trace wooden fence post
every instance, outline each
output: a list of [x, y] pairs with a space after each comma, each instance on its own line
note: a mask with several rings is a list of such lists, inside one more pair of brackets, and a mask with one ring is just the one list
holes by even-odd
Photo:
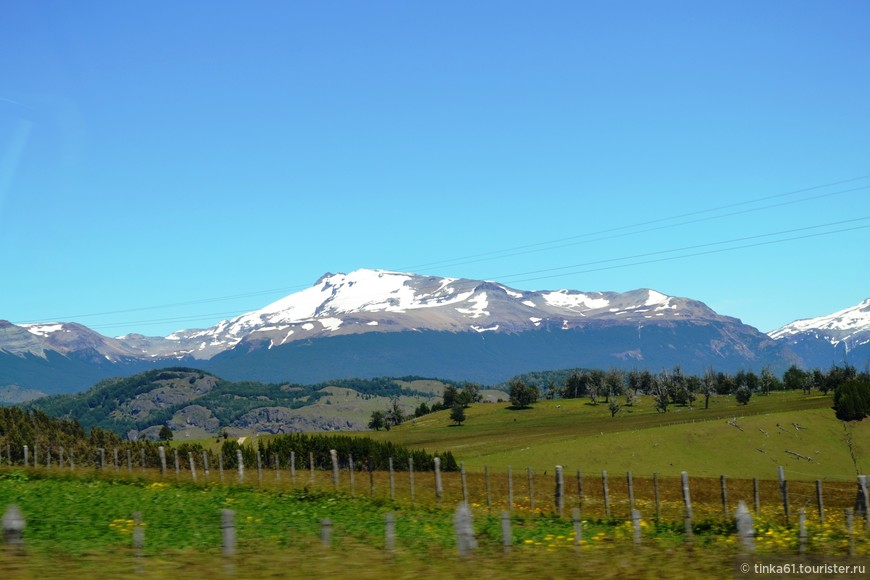
[[435, 487], [436, 499], [439, 504], [442, 500], [443, 495], [443, 491], [441, 478], [440, 463], [440, 458], [435, 456], [434, 460], [434, 465]]
[[218, 456], [219, 468], [219, 478], [222, 483], [224, 480], [224, 471], [223, 454], [221, 449], [221, 453], [220, 451]]
[[258, 485], [262, 485], [263, 478], [262, 471], [262, 458], [260, 452], [258, 448], [256, 457], [257, 459]]
[[291, 451], [290, 457], [291, 465], [290, 463], [291, 469], [291, 482], [295, 485], [296, 479], [296, 462], [295, 451]]
[[854, 557], [855, 551], [854, 528], [853, 525], [853, 512], [852, 508], [845, 508], [845, 522], [846, 528], [849, 544], [849, 555]]
[[653, 477], [654, 494], [655, 508], [655, 519], [658, 523], [660, 519], [660, 501], [659, 484], [658, 479], [657, 472], [654, 472]]
[[633, 538], [635, 546], [641, 544], [641, 518], [640, 511], [636, 509], [632, 509], [631, 513], [633, 529]]
[[105, 469], [105, 448], [99, 448], [98, 451], [99, 451], [100, 461], [100, 469], [103, 470]]
[[24, 467], [28, 467], [29, 463], [29, 449], [28, 445], [24, 444], [23, 447]]
[[755, 515], [759, 515], [760, 511], [760, 497], [758, 479], [753, 477], [753, 485], [754, 507]]
[[132, 532], [132, 546], [136, 557], [141, 559], [144, 546], [144, 528], [142, 520], [142, 512], [137, 511], [132, 514], [134, 525]]
[[508, 554], [511, 550], [512, 544], [512, 536], [510, 516], [509, 512], [502, 512], [501, 517], [502, 542], [503, 546], [503, 552]]
[[754, 530], [753, 519], [744, 501], [740, 499], [735, 515], [736, 525], [743, 553], [751, 553], [755, 551], [754, 536]]
[[720, 480], [721, 498], [723, 513], [723, 517], [727, 519], [729, 515], [727, 496], [726, 479], [725, 475], [720, 475]]
[[13, 547], [18, 550], [23, 549], [23, 531], [25, 527], [25, 520], [20, 510], [16, 504], [9, 505], [2, 518], [3, 535], [5, 544]]
[[393, 501], [395, 500], [395, 483], [393, 462], [393, 458], [389, 456], [388, 460], [389, 478], [390, 496], [390, 500]]
[[208, 481], [209, 475], [209, 465], [207, 452], [203, 449], [202, 454], [203, 466], [204, 474], [206, 481]]
[[799, 553], [803, 554], [806, 550], [807, 537], [806, 522], [805, 509], [801, 508], [799, 512]]
[[787, 481], [784, 474], [784, 468], [779, 465], [778, 470], [780, 489], [785, 518], [786, 525], [790, 524], [789, 523], [789, 515], [788, 492], [788, 488]]
[[118, 449], [114, 447], [113, 452], [113, 466], [116, 471], [119, 469], [119, 462]]
[[466, 473], [464, 465], [464, 462], [460, 462], [460, 467], [461, 485], [463, 497], [463, 501], [468, 502], [468, 498], [466, 477]]
[[[165, 450], [164, 446], [159, 446], [158, 448], [160, 463], [161, 473], [161, 477], [164, 477], [167, 466], [166, 465], [166, 459]], [[72, 452], [70, 455], [72, 456]]]
[[331, 546], [331, 541], [332, 523], [329, 518], [326, 518], [321, 521], [321, 540], [324, 545], [328, 547]]
[[339, 481], [339, 468], [337, 452], [335, 449], [330, 449], [329, 451], [332, 467], [332, 477], [334, 490], [338, 491]]
[[276, 481], [280, 481], [281, 478], [280, 473], [280, 464], [279, 457], [277, 453], [273, 453], [273, 462], [275, 467]]
[[409, 474], [410, 496], [411, 501], [413, 502], [415, 498], [414, 477], [414, 466], [413, 457], [409, 456], [408, 460]]
[[133, 468], [132, 465], [132, 453], [130, 449], [127, 449], [126, 452], [127, 465], [128, 473], [132, 473]]
[[72, 448], [69, 452], [70, 468], [71, 471], [75, 470], [74, 450], [73, 452]]
[[370, 489], [370, 497], [374, 497], [375, 491], [375, 487], [373, 473], [373, 468], [370, 456], [367, 460], [367, 468], [369, 477]]
[[395, 524], [393, 512], [390, 512], [385, 515], [385, 549], [388, 555], [393, 554], [395, 543]]
[[244, 480], [244, 464], [243, 455], [241, 449], [237, 449], [236, 452], [237, 461], [238, 479], [239, 483], [242, 483]]
[[629, 500], [629, 513], [632, 514], [635, 508], [635, 500], [634, 495], [633, 480], [632, 475], [630, 471], [628, 471], [626, 476]]
[[581, 550], [582, 538], [583, 535], [581, 518], [580, 514], [581, 512], [580, 508], [576, 507], [572, 509], [572, 517], [575, 537], [574, 540], [575, 549], [579, 552]]
[[870, 496], [868, 496], [868, 491], [867, 476], [863, 475], [859, 475], [857, 479], [858, 481], [858, 495], [856, 499], [855, 513], [863, 516], [865, 531], [870, 527]]
[[313, 452], [309, 452], [309, 458], [310, 478], [310, 482], [313, 484], [315, 480], [314, 453]]
[[180, 475], [180, 466], [179, 462], [178, 451], [177, 449], [173, 449], [173, 453], [175, 470], [176, 479], [178, 479]]
[[350, 485], [350, 489], [351, 495], [355, 495], [355, 469], [354, 462], [352, 454], [348, 454], [348, 464]]
[[477, 546], [473, 530], [473, 524], [471, 511], [467, 503], [463, 501], [459, 503], [454, 518], [454, 523], [458, 552], [461, 557], [468, 557]]
[[582, 469], [578, 468], [576, 474], [578, 493], [578, 506], [581, 510], [583, 507], [583, 494], [582, 475], [581, 470]]
[[509, 464], [507, 469], [508, 487], [508, 510], [512, 512], [513, 500], [513, 493], [512, 474], [511, 467]]
[[686, 471], [682, 471], [681, 476], [682, 491], [685, 509], [684, 518], [684, 526], [687, 544], [691, 544], [693, 540], [692, 517], [692, 510], [688, 475]]
[[609, 492], [607, 475], [607, 471], [603, 469], [602, 474], [602, 482], [604, 498], [605, 512], [606, 518], [610, 519], [611, 515], [609, 499]]
[[197, 479], [195, 465], [193, 454], [192, 452], [188, 452], [190, 469], [193, 483], [197, 481]]
[[530, 512], [534, 512], [535, 508], [534, 494], [533, 471], [531, 467], [527, 467], [528, 482], [529, 498]]
[[822, 488], [822, 484], [821, 480], [816, 480], [816, 487], [817, 503], [820, 523], [824, 524], [825, 520], [824, 505], [823, 501]]
[[229, 509], [221, 509], [222, 518], [221, 522], [222, 534], [223, 554], [226, 558], [235, 555], [236, 547], [236, 534], [234, 518], [234, 511]]
[[490, 482], [489, 475], [488, 466], [484, 465], [485, 490], [486, 496], [488, 513], [491, 513], [492, 509], [492, 503]]
[[561, 465], [557, 465], [555, 468], [555, 485], [554, 502], [555, 510], [561, 519], [563, 517], [564, 499], [564, 490], [563, 469]]

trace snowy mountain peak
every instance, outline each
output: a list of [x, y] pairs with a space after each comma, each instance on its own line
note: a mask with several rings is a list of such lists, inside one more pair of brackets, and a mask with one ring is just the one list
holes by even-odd
[[867, 299], [856, 305], [833, 313], [829, 315], [814, 318], [798, 320], [769, 333], [770, 337], [778, 340], [783, 339], [792, 339], [801, 335], [810, 335], [826, 340], [834, 345], [844, 342], [851, 347], [854, 343], [863, 344], [870, 341], [870, 299]]
[[501, 332], [514, 333], [546, 326], [566, 330], [576, 327], [591, 318], [611, 318], [623, 321], [687, 317], [708, 318], [718, 316], [700, 303], [668, 296], [652, 290], [639, 290], [625, 293], [603, 292], [584, 293], [572, 290], [544, 291], [520, 291], [493, 281], [435, 277], [385, 270], [362, 269], [347, 273], [326, 273], [311, 287], [280, 299], [262, 308], [222, 322], [209, 329], [176, 332], [164, 339], [151, 339], [150, 345], [139, 339], [136, 347], [207, 359], [242, 342], [267, 342], [270, 348], [298, 340], [370, 332], [389, 332], [427, 330], [457, 332]]

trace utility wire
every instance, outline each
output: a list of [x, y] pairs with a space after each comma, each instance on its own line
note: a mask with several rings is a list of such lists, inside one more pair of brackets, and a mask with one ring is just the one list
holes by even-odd
[[[412, 271], [437, 265], [460, 265], [536, 252], [558, 249], [568, 246], [605, 240], [686, 225], [784, 206], [867, 189], [870, 185], [821, 194], [800, 199], [665, 225], [628, 232], [626, 230], [753, 204], [862, 180], [870, 178], [869, 174], [861, 176], [753, 199], [646, 221], [562, 238], [445, 260], [398, 268], [399, 271]], [[118, 310], [41, 318], [30, 322], [35, 324], [61, 320], [71, 320], [196, 305], [301, 290], [309, 287], [307, 284], [222, 296]], [[174, 321], [186, 321], [204, 319], [208, 316], [236, 315], [247, 311], [235, 311], [229, 313], [199, 316], [195, 318], [188, 317], [141, 321], [131, 324], [155, 324]], [[113, 323], [93, 326], [102, 328], [120, 326], [132, 323]], [[602, 234], [615, 234], [587, 240], [580, 239]], [[504, 276], [513, 277], [525, 274]], [[714, 242], [719, 244], [728, 242]]]
[[[615, 232], [644, 225], [670, 220], [675, 218], [664, 218], [630, 226], [626, 226], [586, 233], [560, 239], [517, 247], [512, 249], [522, 251], [499, 250], [466, 258], [460, 258], [432, 263], [442, 265], [458, 266], [552, 250], [577, 245], [602, 241], [698, 223], [791, 205], [861, 190], [870, 189], [870, 185], [826, 193], [810, 197], [717, 215], [627, 232], [620, 233], [583, 240], [579, 238]], [[407, 268], [407, 270], [413, 271], [426, 265]], [[692, 215], [709, 211], [704, 210], [683, 215]], [[551, 245], [559, 242], [569, 242], [558, 245]]]

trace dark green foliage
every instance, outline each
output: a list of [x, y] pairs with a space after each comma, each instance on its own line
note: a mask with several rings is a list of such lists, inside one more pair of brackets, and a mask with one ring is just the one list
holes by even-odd
[[41, 465], [47, 458], [50, 451], [54, 463], [58, 459], [60, 447], [64, 449], [65, 459], [68, 463], [69, 452], [74, 453], [76, 465], [93, 466], [97, 460], [97, 448], [107, 449], [107, 457], [111, 456], [113, 449], [119, 449], [119, 456], [124, 456], [129, 448], [138, 460], [141, 448], [146, 451], [146, 461], [155, 466], [158, 456], [157, 445], [151, 442], [139, 441], [125, 441], [118, 434], [95, 427], [88, 433], [76, 420], [52, 418], [40, 410], [26, 410], [16, 407], [0, 407], [0, 451], [5, 461], [8, 453], [14, 464], [23, 461], [23, 446], [27, 445], [31, 452], [31, 462], [36, 449]]
[[314, 469], [326, 470], [332, 467], [329, 451], [333, 449], [337, 451], [341, 468], [347, 468], [349, 464], [349, 456], [353, 456], [355, 469], [361, 471], [367, 469], [369, 461], [373, 470], [387, 470], [389, 463], [389, 458], [393, 457], [394, 469], [401, 471], [408, 469], [408, 459], [413, 457], [414, 469], [418, 471], [430, 471], [434, 469], [433, 459], [436, 455], [441, 458], [441, 469], [445, 471], [458, 471], [459, 467], [452, 453], [431, 455], [424, 450], [411, 449], [388, 442], [381, 442], [365, 437], [353, 437], [345, 435], [320, 435], [290, 434], [274, 437], [264, 444], [261, 439], [255, 448], [252, 444], [239, 445], [233, 441], [224, 441], [221, 450], [225, 468], [237, 468], [236, 450], [241, 449], [245, 465], [256, 465], [256, 454], [259, 449], [264, 464], [274, 469], [272, 458], [276, 453], [281, 459], [282, 465], [287, 465], [291, 452], [295, 453], [297, 469], [306, 469], [310, 467], [309, 453], [314, 453]]
[[167, 425], [163, 425], [161, 428], [158, 436], [161, 441], [171, 441], [173, 437], [173, 433], [171, 429]]
[[752, 395], [752, 391], [746, 385], [742, 385], [736, 390], [735, 394], [735, 398], [738, 403], [743, 405], [747, 405]]
[[537, 402], [539, 395], [538, 387], [528, 385], [521, 380], [513, 380], [510, 385], [510, 390], [509, 394], [512, 407], [519, 409], [526, 408]]
[[[386, 396], [394, 399], [401, 395], [417, 396], [421, 393], [401, 387], [392, 378], [348, 379], [314, 385], [270, 384], [249, 381], [229, 382], [199, 370], [185, 367], [174, 368], [155, 370], [122, 379], [107, 379], [80, 394], [48, 397], [31, 402], [28, 407], [42, 410], [52, 416], [69, 416], [77, 419], [86, 428], [98, 427], [122, 434], [169, 422], [176, 412], [192, 404], [207, 407], [223, 426], [231, 425], [248, 412], [264, 406], [272, 406], [296, 409], [314, 403], [327, 394], [321, 390], [327, 386], [336, 386], [356, 390], [364, 396]], [[120, 407], [139, 396], [165, 386], [161, 381], [173, 380], [187, 389], [206, 376], [214, 377], [215, 385], [210, 391], [198, 394], [195, 398], [154, 410], [142, 417], [117, 412]], [[403, 417], [394, 415], [392, 424], [398, 424]], [[417, 380], [419, 377], [402, 377], [406, 381]]]
[[455, 386], [451, 385], [447, 385], [443, 392], [442, 399], [442, 403], [445, 408], [452, 408], [456, 403], [459, 395], [459, 391]]
[[863, 380], [848, 380], [836, 388], [834, 392], [834, 407], [837, 418], [846, 421], [850, 421], [861, 420], [870, 414], [870, 382]]
[[461, 425], [466, 419], [464, 408], [462, 404], [458, 403], [452, 407], [450, 417], [453, 422], [459, 425]]
[[368, 424], [369, 429], [374, 429], [378, 431], [385, 426], [385, 420], [384, 411], [375, 411], [372, 412], [371, 418]]

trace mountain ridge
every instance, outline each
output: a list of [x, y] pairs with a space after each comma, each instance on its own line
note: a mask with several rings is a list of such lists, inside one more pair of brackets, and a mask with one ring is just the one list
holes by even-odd
[[[856, 357], [860, 364], [870, 353], [870, 301], [825, 317], [792, 323], [767, 335], [734, 317], [719, 314], [702, 302], [644, 288], [623, 292], [586, 292], [574, 290], [518, 290], [494, 281], [428, 276], [384, 270], [360, 269], [347, 274], [326, 272], [313, 286], [204, 329], [181, 329], [161, 338], [132, 333], [111, 339], [75, 322], [16, 325], [0, 320], [0, 386], [12, 384], [49, 393], [77, 390], [103, 378], [170, 365], [195, 363], [233, 379], [321, 381], [339, 378], [416, 374], [495, 383], [520, 372], [577, 366], [616, 367], [644, 366], [653, 369], [680, 364], [686, 369], [719, 368], [723, 370], [822, 366]], [[850, 349], [864, 335], [867, 340]]]

